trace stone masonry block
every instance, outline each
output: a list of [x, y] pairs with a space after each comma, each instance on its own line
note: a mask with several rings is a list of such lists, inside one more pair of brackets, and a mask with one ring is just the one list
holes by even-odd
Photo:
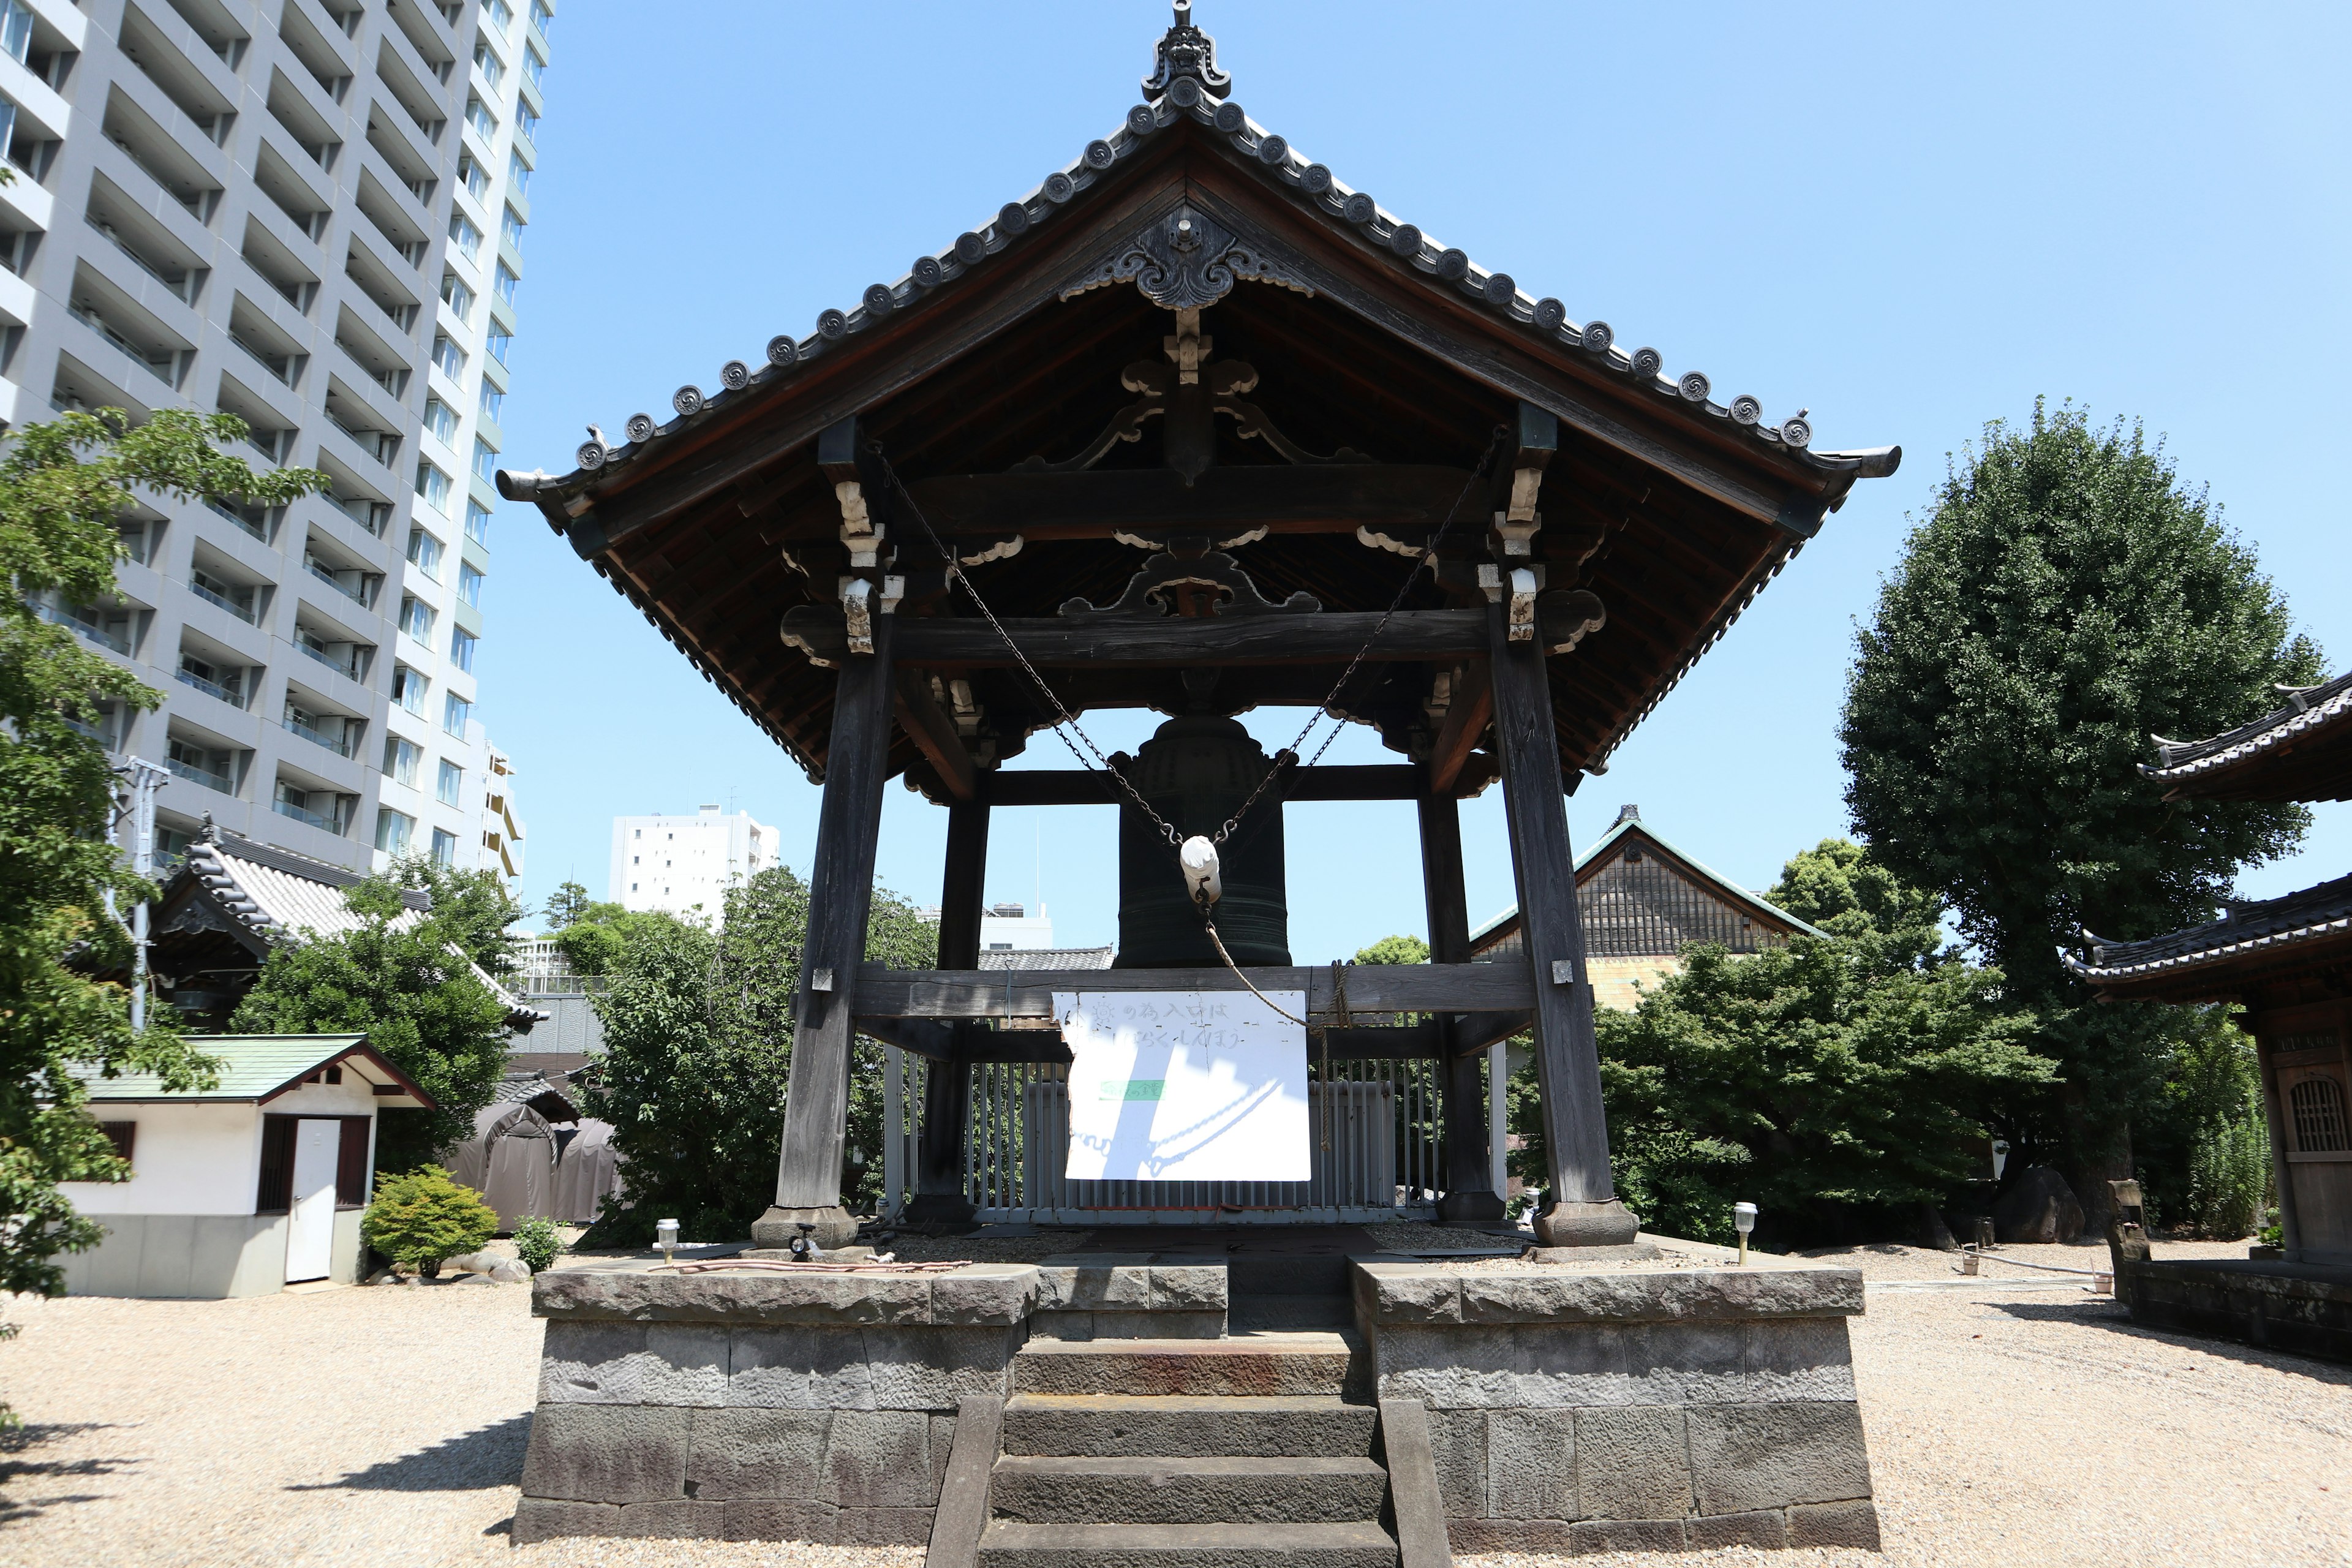
[[1697, 1406], [1689, 1409], [1690, 1455], [1700, 1512], [1713, 1514], [1868, 1498], [1871, 1490], [1867, 1455], [1857, 1405], [1850, 1402], [1806, 1401], [1768, 1405]]
[[1564, 1410], [1500, 1410], [1487, 1412], [1488, 1515], [1496, 1518], [1571, 1520], [1578, 1518], [1578, 1412]]
[[746, 1407], [697, 1411], [692, 1426], [686, 1480], [690, 1494], [698, 1499], [818, 1499], [833, 1413], [827, 1411]]
[[1622, 1521], [1679, 1519], [1692, 1511], [1693, 1484], [1685, 1449], [1685, 1411], [1679, 1406], [1589, 1407], [1576, 1412], [1577, 1516]]
[[1360, 1262], [1350, 1270], [1360, 1324], [1391, 1323], [1459, 1323], [1462, 1320], [1458, 1275], [1404, 1264]]
[[1454, 1520], [1484, 1517], [1487, 1510], [1487, 1413], [1477, 1410], [1455, 1411], [1429, 1411], [1428, 1425], [1440, 1491], [1446, 1515]]
[[965, 1394], [1007, 1394], [1007, 1368], [1016, 1347], [1013, 1330], [999, 1327], [942, 1327], [920, 1329], [880, 1328], [865, 1331], [862, 1337], [870, 1388], [869, 1408], [906, 1410], [953, 1410]]
[[1381, 1327], [1373, 1336], [1373, 1355], [1381, 1397], [1419, 1397], [1432, 1408], [1553, 1408], [1646, 1403], [1644, 1380], [1628, 1363], [1625, 1331], [1611, 1327], [1509, 1325], [1476, 1331], [1419, 1326]]
[[858, 1546], [923, 1546], [928, 1544], [932, 1529], [935, 1510], [928, 1507], [843, 1507], [835, 1515], [834, 1542], [837, 1544]]
[[1228, 1270], [1220, 1265], [1154, 1265], [1150, 1270], [1150, 1309], [1156, 1311], [1224, 1311], [1228, 1306]]
[[1759, 1402], [1799, 1400], [1853, 1401], [1855, 1397], [1850, 1336], [1845, 1320], [1833, 1318], [1769, 1321], [1748, 1324], [1747, 1369], [1749, 1397]]
[[1688, 1548], [1696, 1552], [1740, 1546], [1776, 1550], [1791, 1544], [1781, 1511], [1761, 1510], [1737, 1514], [1690, 1518], [1685, 1523]]
[[1744, 1402], [1752, 1396], [1748, 1367], [1751, 1324], [1702, 1320], [1685, 1322], [1630, 1323], [1622, 1331], [1628, 1376], [1642, 1391], [1635, 1403], [1646, 1405]]
[[1039, 1270], [1025, 1265], [975, 1265], [967, 1269], [931, 1278], [931, 1321], [937, 1325], [1013, 1327], [1023, 1321], [1040, 1301]]
[[522, 1494], [537, 1498], [611, 1503], [629, 1503], [682, 1498], [691, 1411], [686, 1408], [640, 1405], [541, 1405], [535, 1415], [524, 1465]]
[[1574, 1525], [1561, 1521], [1449, 1518], [1447, 1524], [1449, 1545], [1458, 1554], [1523, 1553], [1532, 1556], [1567, 1556], [1575, 1549], [1570, 1539]]
[[937, 1491], [927, 1491], [932, 1471], [928, 1450], [929, 1420], [926, 1412], [887, 1410], [836, 1413], [833, 1415], [819, 1495], [846, 1509], [927, 1507], [936, 1503]]
[[794, 1324], [845, 1326], [890, 1322], [925, 1323], [930, 1321], [933, 1277], [922, 1275], [798, 1275], [770, 1270], [753, 1274], [654, 1274], [640, 1268], [553, 1269], [534, 1278], [533, 1311], [552, 1321], [680, 1321], [726, 1325]]
[[1570, 1526], [1570, 1552], [1580, 1555], [1610, 1552], [1681, 1552], [1686, 1542], [1684, 1521], [1676, 1519], [1661, 1521], [1590, 1521]]
[[1865, 1500], [1833, 1503], [1795, 1506], [1789, 1510], [1789, 1544], [1796, 1546], [1848, 1547], [1874, 1551], [1881, 1550], [1879, 1525], [1874, 1503]]
[[520, 1546], [564, 1537], [611, 1537], [619, 1534], [621, 1508], [617, 1505], [523, 1496], [519, 1500], [511, 1529], [511, 1544]]
[[777, 1328], [738, 1328], [731, 1331], [728, 1405], [775, 1408], [847, 1409], [874, 1407], [875, 1394], [861, 1330], [794, 1326]]
[[727, 1330], [692, 1325], [558, 1321], [548, 1324], [541, 1363], [540, 1399], [546, 1402], [712, 1406], [724, 1402], [728, 1366]]
[[1027, 1323], [1032, 1338], [1082, 1342], [1091, 1341], [1095, 1336], [1094, 1321], [1096, 1314], [1087, 1311], [1041, 1309], [1031, 1316]]
[[929, 1461], [929, 1478], [925, 1496], [935, 1500], [940, 1496], [953, 1441], [957, 1419], [956, 1414], [933, 1414], [929, 1415], [928, 1439]]
[[738, 1499], [725, 1502], [725, 1538], [731, 1541], [778, 1541], [829, 1544], [835, 1540], [836, 1508], [823, 1501]]
[[679, 1499], [628, 1504], [619, 1510], [619, 1527], [612, 1533], [627, 1538], [683, 1540], [724, 1538], [725, 1503]]
[[1097, 1311], [1091, 1314], [1091, 1338], [1097, 1340], [1128, 1338], [1174, 1339], [1218, 1339], [1224, 1335], [1227, 1324], [1226, 1311], [1221, 1307], [1213, 1310]]
[[1150, 1253], [1092, 1255], [1081, 1261], [1076, 1255], [1056, 1255], [1037, 1265], [1040, 1307], [1050, 1310], [1145, 1310], [1150, 1307]]

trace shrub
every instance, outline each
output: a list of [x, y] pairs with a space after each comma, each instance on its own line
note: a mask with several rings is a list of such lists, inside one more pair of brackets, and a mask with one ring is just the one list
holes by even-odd
[[362, 1232], [366, 1242], [398, 1265], [429, 1276], [444, 1258], [478, 1250], [498, 1229], [498, 1215], [474, 1190], [455, 1182], [441, 1166], [428, 1164], [377, 1183], [376, 1196], [362, 1216]]
[[560, 1233], [552, 1221], [545, 1218], [532, 1218], [519, 1226], [512, 1234], [520, 1259], [536, 1274], [547, 1270], [563, 1247]]
[[2242, 1117], [2210, 1125], [2192, 1151], [2188, 1176], [2189, 1221], [2199, 1235], [2217, 1240], [2233, 1240], [2250, 1235], [2259, 1220], [2271, 1173], [2271, 1152], [2258, 1089], [2251, 1092]]

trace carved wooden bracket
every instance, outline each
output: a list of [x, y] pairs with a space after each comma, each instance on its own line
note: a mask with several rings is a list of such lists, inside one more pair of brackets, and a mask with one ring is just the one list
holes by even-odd
[[1064, 301], [1097, 288], [1130, 281], [1153, 303], [1173, 310], [1196, 310], [1222, 300], [1238, 280], [1261, 281], [1313, 296], [1313, 287], [1286, 264], [1184, 203], [1149, 225], [1059, 294]]
[[1073, 597], [1059, 607], [1061, 616], [1076, 617], [1117, 616], [1158, 619], [1171, 615], [1198, 617], [1272, 614], [1310, 614], [1321, 611], [1321, 602], [1302, 591], [1277, 604], [1265, 598], [1249, 576], [1227, 555], [1220, 552], [1197, 551], [1184, 554], [1166, 552], [1151, 556], [1132, 578], [1118, 601], [1100, 607], [1083, 598]]

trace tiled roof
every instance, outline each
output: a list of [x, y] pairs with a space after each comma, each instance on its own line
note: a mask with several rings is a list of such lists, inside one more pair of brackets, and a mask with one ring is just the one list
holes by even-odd
[[1001, 949], [982, 951], [978, 967], [984, 971], [1044, 971], [1110, 969], [1116, 948], [1108, 944], [1100, 947], [1071, 949]]
[[340, 1063], [370, 1084], [400, 1086], [404, 1093], [378, 1098], [379, 1107], [430, 1107], [431, 1098], [355, 1034], [190, 1037], [191, 1046], [220, 1062], [219, 1082], [208, 1090], [171, 1090], [156, 1074], [129, 1073], [109, 1079], [89, 1071], [82, 1076], [92, 1101], [152, 1100], [263, 1101], [323, 1068]]
[[2324, 736], [2332, 741], [2352, 735], [2352, 672], [2316, 687], [2290, 693], [2289, 704], [2218, 736], [2197, 742], [2173, 742], [2155, 737], [2159, 763], [2139, 768], [2144, 776], [2169, 784], [2190, 787], [2213, 774], [2263, 760], [2284, 750]]
[[2079, 978], [2101, 985], [2157, 979], [2200, 969], [2276, 955], [2291, 956], [2294, 949], [2327, 939], [2352, 936], [2352, 877], [2344, 877], [2273, 900], [2232, 905], [2223, 919], [2141, 941], [2113, 942], [2084, 932], [2092, 952], [2088, 961], [2062, 951], [2062, 963]]
[[1529, 296], [1507, 273], [1486, 267], [1390, 212], [1249, 117], [1226, 93], [1231, 80], [1213, 66], [1171, 58], [1188, 47], [1205, 46], [1206, 36], [1181, 23], [1160, 42], [1160, 67], [1144, 85], [1148, 100], [1132, 107], [1111, 135], [1087, 142], [1078, 157], [941, 250], [919, 257], [898, 279], [869, 286], [852, 308], [822, 310], [811, 336], [776, 335], [754, 360], [731, 360], [719, 369], [718, 391], [685, 384], [670, 398], [673, 418], [643, 412], [629, 416], [617, 443], [593, 424], [567, 475], [498, 471], [499, 492], [511, 500], [574, 493], [614, 470], [627, 467], [754, 389], [804, 372], [836, 346], [935, 293], [955, 287], [1053, 222], [1065, 205], [1106, 178], [1156, 134], [1185, 120], [1224, 139], [1328, 223], [1351, 226], [1416, 269], [1432, 291], [1467, 300], [1527, 333], [1585, 351], [1592, 361], [1666, 405], [1709, 416], [1727, 438], [1764, 447], [1821, 470], [1877, 475], [1894, 472], [1899, 449], [1817, 453], [1809, 450], [1812, 431], [1805, 409], [1767, 424], [1759, 400], [1742, 394], [1717, 403], [1709, 377], [1695, 369], [1670, 375], [1654, 348], [1622, 348], [1606, 321], [1571, 323], [1560, 300]]

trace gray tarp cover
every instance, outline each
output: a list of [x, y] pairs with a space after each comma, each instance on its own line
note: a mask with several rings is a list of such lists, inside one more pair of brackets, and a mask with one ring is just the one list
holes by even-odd
[[550, 1124], [530, 1107], [507, 1101], [478, 1111], [474, 1136], [448, 1150], [445, 1163], [454, 1180], [478, 1192], [499, 1216], [500, 1230], [509, 1231], [527, 1218], [541, 1217], [580, 1226], [593, 1222], [604, 1197], [618, 1194], [622, 1184], [618, 1154], [610, 1145], [611, 1125], [593, 1119], [583, 1119], [573, 1137], [560, 1141]]

